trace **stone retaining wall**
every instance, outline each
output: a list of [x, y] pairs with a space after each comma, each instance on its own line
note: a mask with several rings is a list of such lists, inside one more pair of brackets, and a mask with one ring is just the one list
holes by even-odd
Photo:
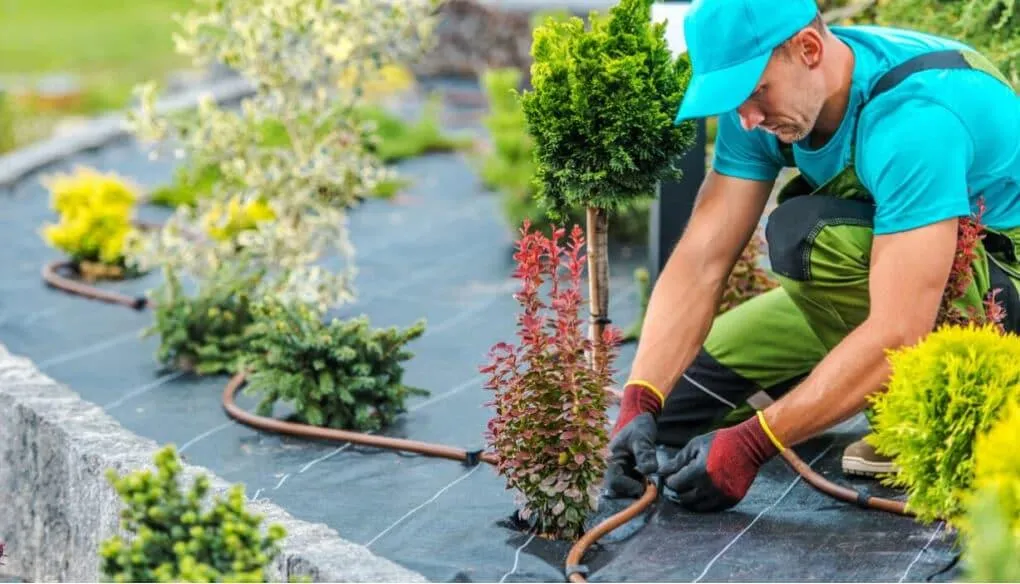
[[[98, 544], [116, 531], [121, 502], [104, 475], [110, 466], [121, 473], [149, 466], [159, 445], [126, 430], [99, 407], [80, 398], [76, 393], [41, 373], [31, 361], [11, 354], [0, 344], [0, 540], [7, 545], [0, 574], [13, 575], [27, 581], [100, 581]], [[327, 526], [298, 520], [268, 501], [251, 502], [250, 509], [264, 515], [267, 523], [282, 523], [288, 535], [268, 578], [285, 582], [293, 575], [310, 575], [313, 581], [346, 582], [424, 582], [426, 578], [369, 552], [365, 547], [346, 541]], [[213, 493], [223, 493], [230, 485], [203, 467], [184, 465], [188, 478], [202, 472], [210, 477]]]

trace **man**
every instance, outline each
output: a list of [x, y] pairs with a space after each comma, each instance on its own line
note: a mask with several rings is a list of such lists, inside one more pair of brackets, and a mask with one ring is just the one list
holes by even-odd
[[[612, 458], [606, 480], [611, 496], [639, 496], [648, 475], [658, 473], [673, 498], [691, 510], [725, 510], [743, 499], [762, 465], [780, 452], [862, 412], [888, 379], [886, 350], [914, 344], [934, 327], [955, 256], [959, 223], [982, 208], [987, 237], [981, 242], [966, 303], [979, 307], [989, 290], [1006, 311], [1005, 328], [1017, 331], [1020, 227], [1020, 103], [1013, 87], [980, 55], [958, 42], [913, 32], [875, 27], [826, 27], [813, 0], [697, 0], [683, 23], [694, 74], [676, 120], [719, 115], [715, 157], [689, 222], [653, 290], [611, 444]], [[800, 177], [785, 186], [766, 227], [771, 267], [782, 285], [714, 319], [721, 290], [738, 255], [758, 225], [782, 167], [796, 167]], [[846, 472], [883, 473], [894, 469], [862, 440], [843, 453]], [[655, 444], [680, 448], [679, 453], [658, 465]], [[757, 412], [743, 404], [762, 391], [772, 400]]]

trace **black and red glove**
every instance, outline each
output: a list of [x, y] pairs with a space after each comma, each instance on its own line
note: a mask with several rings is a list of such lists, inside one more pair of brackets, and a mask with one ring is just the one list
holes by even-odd
[[610, 457], [604, 483], [609, 497], [640, 497], [645, 489], [645, 478], [658, 470], [655, 445], [656, 441], [657, 417], [661, 412], [664, 400], [660, 392], [640, 383], [630, 383], [625, 386], [619, 414], [615, 425], [610, 435]]
[[733, 507], [744, 498], [763, 464], [781, 451], [766, 432], [763, 420], [759, 417], [753, 417], [738, 425], [714, 431], [694, 438], [672, 458], [664, 463], [659, 470], [666, 486], [676, 493], [670, 497], [689, 510], [701, 512], [721, 511]]

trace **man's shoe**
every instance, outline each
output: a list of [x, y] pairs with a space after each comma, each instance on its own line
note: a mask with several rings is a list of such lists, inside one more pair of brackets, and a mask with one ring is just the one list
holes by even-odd
[[880, 475], [897, 473], [898, 469], [891, 459], [877, 453], [874, 447], [862, 439], [849, 445], [844, 451], [842, 459], [842, 465], [844, 474], [867, 477], [873, 477]]

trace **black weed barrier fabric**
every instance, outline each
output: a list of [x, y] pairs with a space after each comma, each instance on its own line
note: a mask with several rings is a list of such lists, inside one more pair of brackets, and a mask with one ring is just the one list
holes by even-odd
[[[43, 264], [60, 256], [46, 246], [38, 232], [43, 222], [55, 219], [38, 176], [32, 176], [0, 200], [0, 341], [114, 416], [124, 427], [162, 443], [174, 443], [190, 462], [206, 466], [228, 480], [245, 484], [248, 498], [269, 498], [300, 519], [328, 524], [342, 536], [436, 581], [563, 581], [563, 564], [571, 542], [552, 542], [532, 537], [512, 526], [513, 498], [492, 468], [351, 445], [300, 439], [260, 432], [229, 420], [220, 406], [226, 376], [198, 377], [160, 370], [154, 360], [157, 338], [139, 338], [140, 331], [151, 324], [153, 314], [80, 298], [46, 288], [38, 275]], [[398, 168], [415, 182], [398, 201], [370, 201], [351, 216], [352, 237], [358, 252], [360, 302], [337, 311], [338, 315], [368, 314], [375, 326], [407, 325], [426, 317], [427, 333], [410, 346], [416, 355], [407, 365], [406, 381], [432, 393], [409, 403], [410, 411], [384, 434], [470, 449], [482, 448], [490, 398], [477, 371], [493, 342], [515, 340], [511, 232], [502, 219], [497, 198], [481, 187], [469, 163], [459, 155], [441, 154], [404, 162]], [[767, 466], [746, 501], [729, 512], [711, 515], [688, 514], [663, 498], [652, 511], [614, 533], [585, 557], [591, 581], [875, 581], [920, 581], [952, 562], [952, 548], [935, 526], [921, 526], [906, 518], [856, 508], [815, 492], [778, 459]], [[133, 141], [123, 141], [46, 171], [67, 170], [79, 164], [120, 173], [149, 187], [171, 180], [173, 163], [149, 158]], [[611, 318], [623, 327], [638, 314], [632, 270], [643, 263], [644, 250], [616, 249], [612, 265]], [[831, 433], [799, 449], [803, 458], [832, 479], [838, 480], [841, 447], [864, 432], [861, 425]], [[157, 284], [158, 274], [103, 286], [138, 295]], [[633, 355], [633, 345], [624, 347], [617, 365], [623, 375]], [[144, 208], [142, 217], [157, 221], [169, 215], [165, 209]], [[241, 396], [238, 404], [251, 410], [255, 398]]]

